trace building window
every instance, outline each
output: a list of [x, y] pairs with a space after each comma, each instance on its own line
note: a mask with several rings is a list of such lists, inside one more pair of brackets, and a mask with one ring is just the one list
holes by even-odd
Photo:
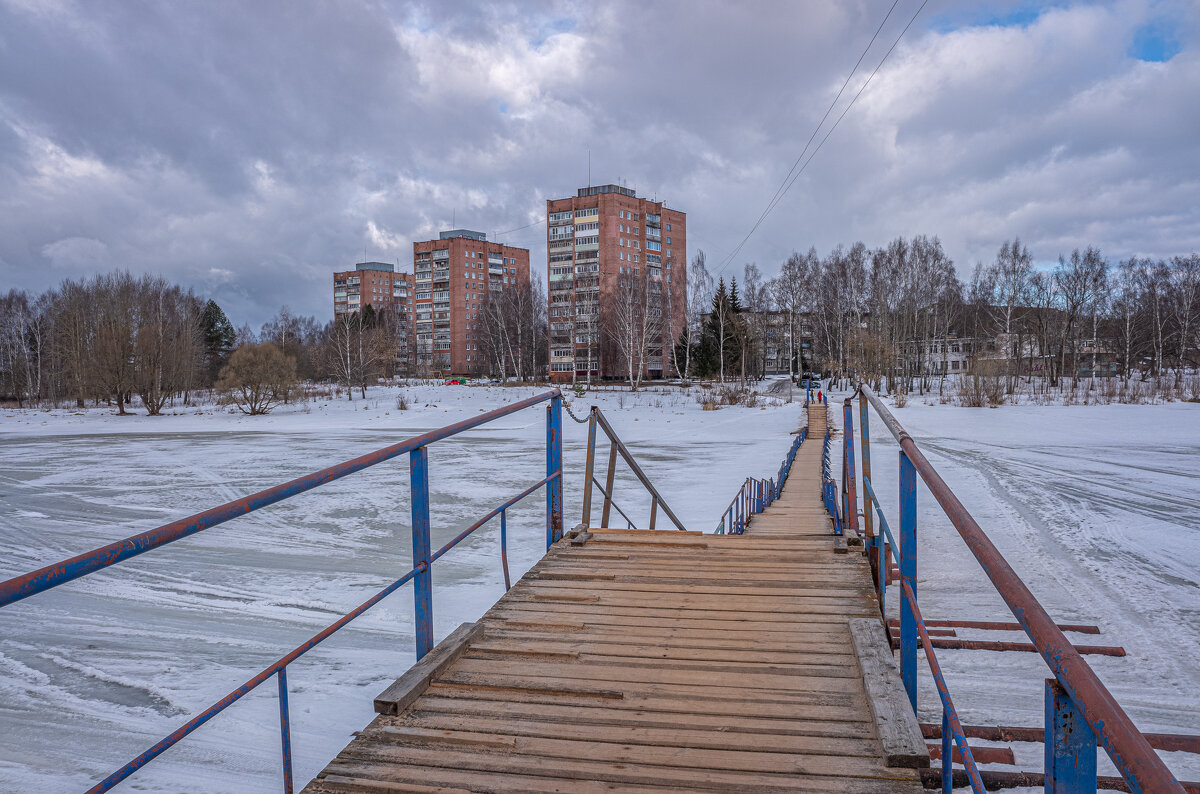
[[666, 225], [666, 231], [671, 231], [671, 225], [672, 224], [668, 223]]

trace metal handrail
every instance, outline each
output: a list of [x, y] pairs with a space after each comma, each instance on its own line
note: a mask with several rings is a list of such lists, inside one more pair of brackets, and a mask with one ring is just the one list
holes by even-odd
[[609, 501], [610, 505], [626, 520], [628, 529], [636, 529], [633, 521], [619, 506], [600, 483], [593, 476], [592, 482]]
[[[562, 537], [562, 514], [561, 393], [556, 389], [433, 431], [191, 516], [0, 583], [0, 608], [208, 528], [409, 452], [412, 499], [413, 568], [376, 594], [267, 667], [90, 789], [89, 794], [108, 791], [274, 675], [278, 683], [284, 791], [289, 794], [293, 789], [287, 666], [408, 582], [414, 581], [415, 641], [418, 660], [433, 647], [433, 615], [431, 569], [433, 563], [498, 514], [501, 520], [501, 557], [506, 589], [510, 586], [506, 547], [506, 510], [545, 486], [547, 502], [547, 547]], [[428, 445], [492, 420], [549, 400], [547, 411], [547, 476], [496, 507], [436, 551], [430, 551]]]
[[[591, 522], [592, 488], [594, 480], [594, 463], [597, 426], [604, 431], [610, 442], [610, 450], [606, 482], [608, 486], [600, 488], [605, 497], [602, 513], [602, 525], [607, 525], [611, 507], [616, 459], [618, 453], [652, 497], [649, 529], [654, 531], [657, 510], [660, 506], [679, 531], [687, 530], [648, 478], [619, 437], [598, 406], [592, 405], [589, 416], [584, 495], [582, 511], [582, 525], [587, 528]], [[631, 527], [633, 522], [625, 516]]]
[[[870, 402], [901, 448], [901, 489], [904, 494], [906, 475], [915, 483], [915, 474], [923, 480], [1053, 674], [1068, 702], [1064, 708], [1075, 709], [1094, 734], [1093, 741], [1105, 749], [1132, 792], [1184, 792], [1180, 784], [1119, 704], [916, 445], [915, 441], [868, 386], [863, 385], [844, 402], [848, 422], [844, 432], [853, 434], [850, 406], [855, 394]], [[914, 594], [910, 606], [915, 612], [915, 548], [911, 560], [903, 542], [911, 531], [915, 542], [915, 490], [908, 499], [902, 499], [900, 565], [902, 578]], [[909, 616], [901, 615], [901, 672], [915, 663], [915, 638], [904, 636]], [[1048, 716], [1060, 717], [1057, 699], [1052, 713], [1049, 705], [1053, 694], [1047, 686]], [[1051, 742], [1052, 725], [1047, 725], [1047, 763], [1053, 760]], [[874, 490], [864, 487], [882, 517]], [[881, 555], [876, 555], [881, 568], [887, 564]], [[864, 475], [869, 465], [864, 455]], [[846, 473], [852, 478], [856, 475], [852, 469]], [[1090, 765], [1094, 777], [1094, 755]], [[869, 537], [875, 550], [878, 542]], [[867, 418], [864, 404], [861, 416]]]
[[401, 442], [193, 515], [106, 545], [0, 583], [0, 608], [167, 544], [220, 524], [231, 519], [302, 493], [353, 473], [531, 406], [553, 399], [561, 400], [561, 392], [555, 389]]
[[799, 449], [807, 437], [808, 428], [804, 427], [798, 432], [782, 462], [776, 478], [766, 479], [747, 478], [744, 482], [726, 510], [722, 512], [722, 518], [716, 529], [714, 534], [742, 534], [755, 514], [761, 513], [777, 499], [781, 494]]
[[910, 605], [915, 615], [916, 626], [942, 705], [942, 776], [943, 792], [952, 790], [952, 758], [951, 739], [957, 745], [973, 791], [979, 794], [987, 793], [969, 745], [932, 646], [926, 626], [919, 609], [914, 591], [908, 582], [902, 582], [902, 595]]
[[[836, 484], [832, 476], [831, 455], [832, 433], [830, 424], [827, 422], [823, 445], [821, 477], [822, 496], [823, 502], [834, 524], [834, 535], [839, 536], [843, 534], [841, 512], [839, 508], [836, 496]], [[824, 403], [827, 407], [827, 397]]]

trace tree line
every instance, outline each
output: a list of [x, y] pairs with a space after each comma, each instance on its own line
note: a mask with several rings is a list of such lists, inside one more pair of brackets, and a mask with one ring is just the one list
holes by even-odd
[[691, 377], [757, 379], [781, 356], [792, 375], [810, 369], [835, 377], [849, 377], [902, 390], [923, 390], [947, 371], [948, 339], [971, 340], [974, 363], [984, 363], [1008, 379], [1010, 392], [1018, 378], [1036, 376], [1055, 386], [1061, 379], [1110, 374], [1151, 376], [1196, 367], [1200, 360], [1200, 257], [1196, 253], [1160, 259], [1134, 257], [1112, 263], [1095, 247], [1074, 250], [1049, 269], [1035, 267], [1033, 255], [1019, 239], [1003, 242], [992, 262], [976, 264], [970, 281], [963, 284], [937, 236], [919, 235], [910, 239], [899, 237], [873, 250], [861, 242], [835, 248], [822, 258], [815, 249], [790, 255], [774, 278], [765, 279], [754, 264], [746, 264], [740, 281], [709, 273], [702, 250], [689, 265], [685, 328], [676, 345], [677, 370]]
[[[0, 398], [25, 406], [35, 404], [109, 405], [126, 414], [136, 398], [150, 415], [158, 415], [173, 398], [187, 404], [198, 390], [214, 389], [234, 397], [239, 406], [255, 406], [255, 412], [290, 398], [298, 381], [328, 381], [339, 385], [351, 398], [379, 378], [420, 373], [411, 341], [411, 314], [368, 306], [360, 312], [345, 313], [322, 325], [312, 317], [294, 314], [286, 306], [256, 331], [246, 324], [236, 329], [219, 305], [156, 275], [137, 276], [119, 271], [81, 280], [69, 279], [37, 296], [13, 289], [0, 297]], [[544, 377], [548, 361], [546, 301], [540, 280], [508, 288], [487, 300], [471, 330], [471, 342], [485, 365], [483, 374], [529, 380]], [[244, 347], [247, 352], [225, 376], [235, 351]], [[254, 371], [263, 373], [264, 382], [246, 382]]]

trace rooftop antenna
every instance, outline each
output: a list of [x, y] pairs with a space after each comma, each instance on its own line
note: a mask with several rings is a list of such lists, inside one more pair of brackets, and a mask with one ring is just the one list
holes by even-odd
[[455, 208], [453, 209], [452, 210], [452, 225], [451, 223], [452, 228], [456, 228], [456, 208]]

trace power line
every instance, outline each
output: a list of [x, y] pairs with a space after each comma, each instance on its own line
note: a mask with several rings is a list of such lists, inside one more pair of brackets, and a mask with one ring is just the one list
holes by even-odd
[[[763, 212], [750, 230], [734, 249], [722, 262], [715, 274], [720, 274], [740, 252], [745, 244], [787, 193], [862, 94], [929, 1], [924, 0], [874, 69], [816, 147], [797, 171], [795, 162], [784, 179], [781, 188], [777, 189]], [[820, 122], [814, 130], [796, 162], [800, 162], [844, 91], [846, 86], [871, 47], [899, 1], [895, 0], [848, 76]]]
[[727, 259], [722, 262], [721, 269], [739, 252], [744, 244], [757, 229], [765, 219], [773, 206], [786, 190], [790, 178], [798, 166], [830, 114], [880, 33], [899, 1], [895, 0], [859, 57], [851, 71], [847, 76], [837, 94], [831, 102], [821, 119], [812, 132], [803, 149], [790, 168], [773, 195], [766, 208], [760, 215], [751, 229]]
[[543, 216], [543, 218], [525, 225], [508, 230], [495, 233], [495, 236], [498, 237], [533, 227], [545, 223], [546, 220]]

